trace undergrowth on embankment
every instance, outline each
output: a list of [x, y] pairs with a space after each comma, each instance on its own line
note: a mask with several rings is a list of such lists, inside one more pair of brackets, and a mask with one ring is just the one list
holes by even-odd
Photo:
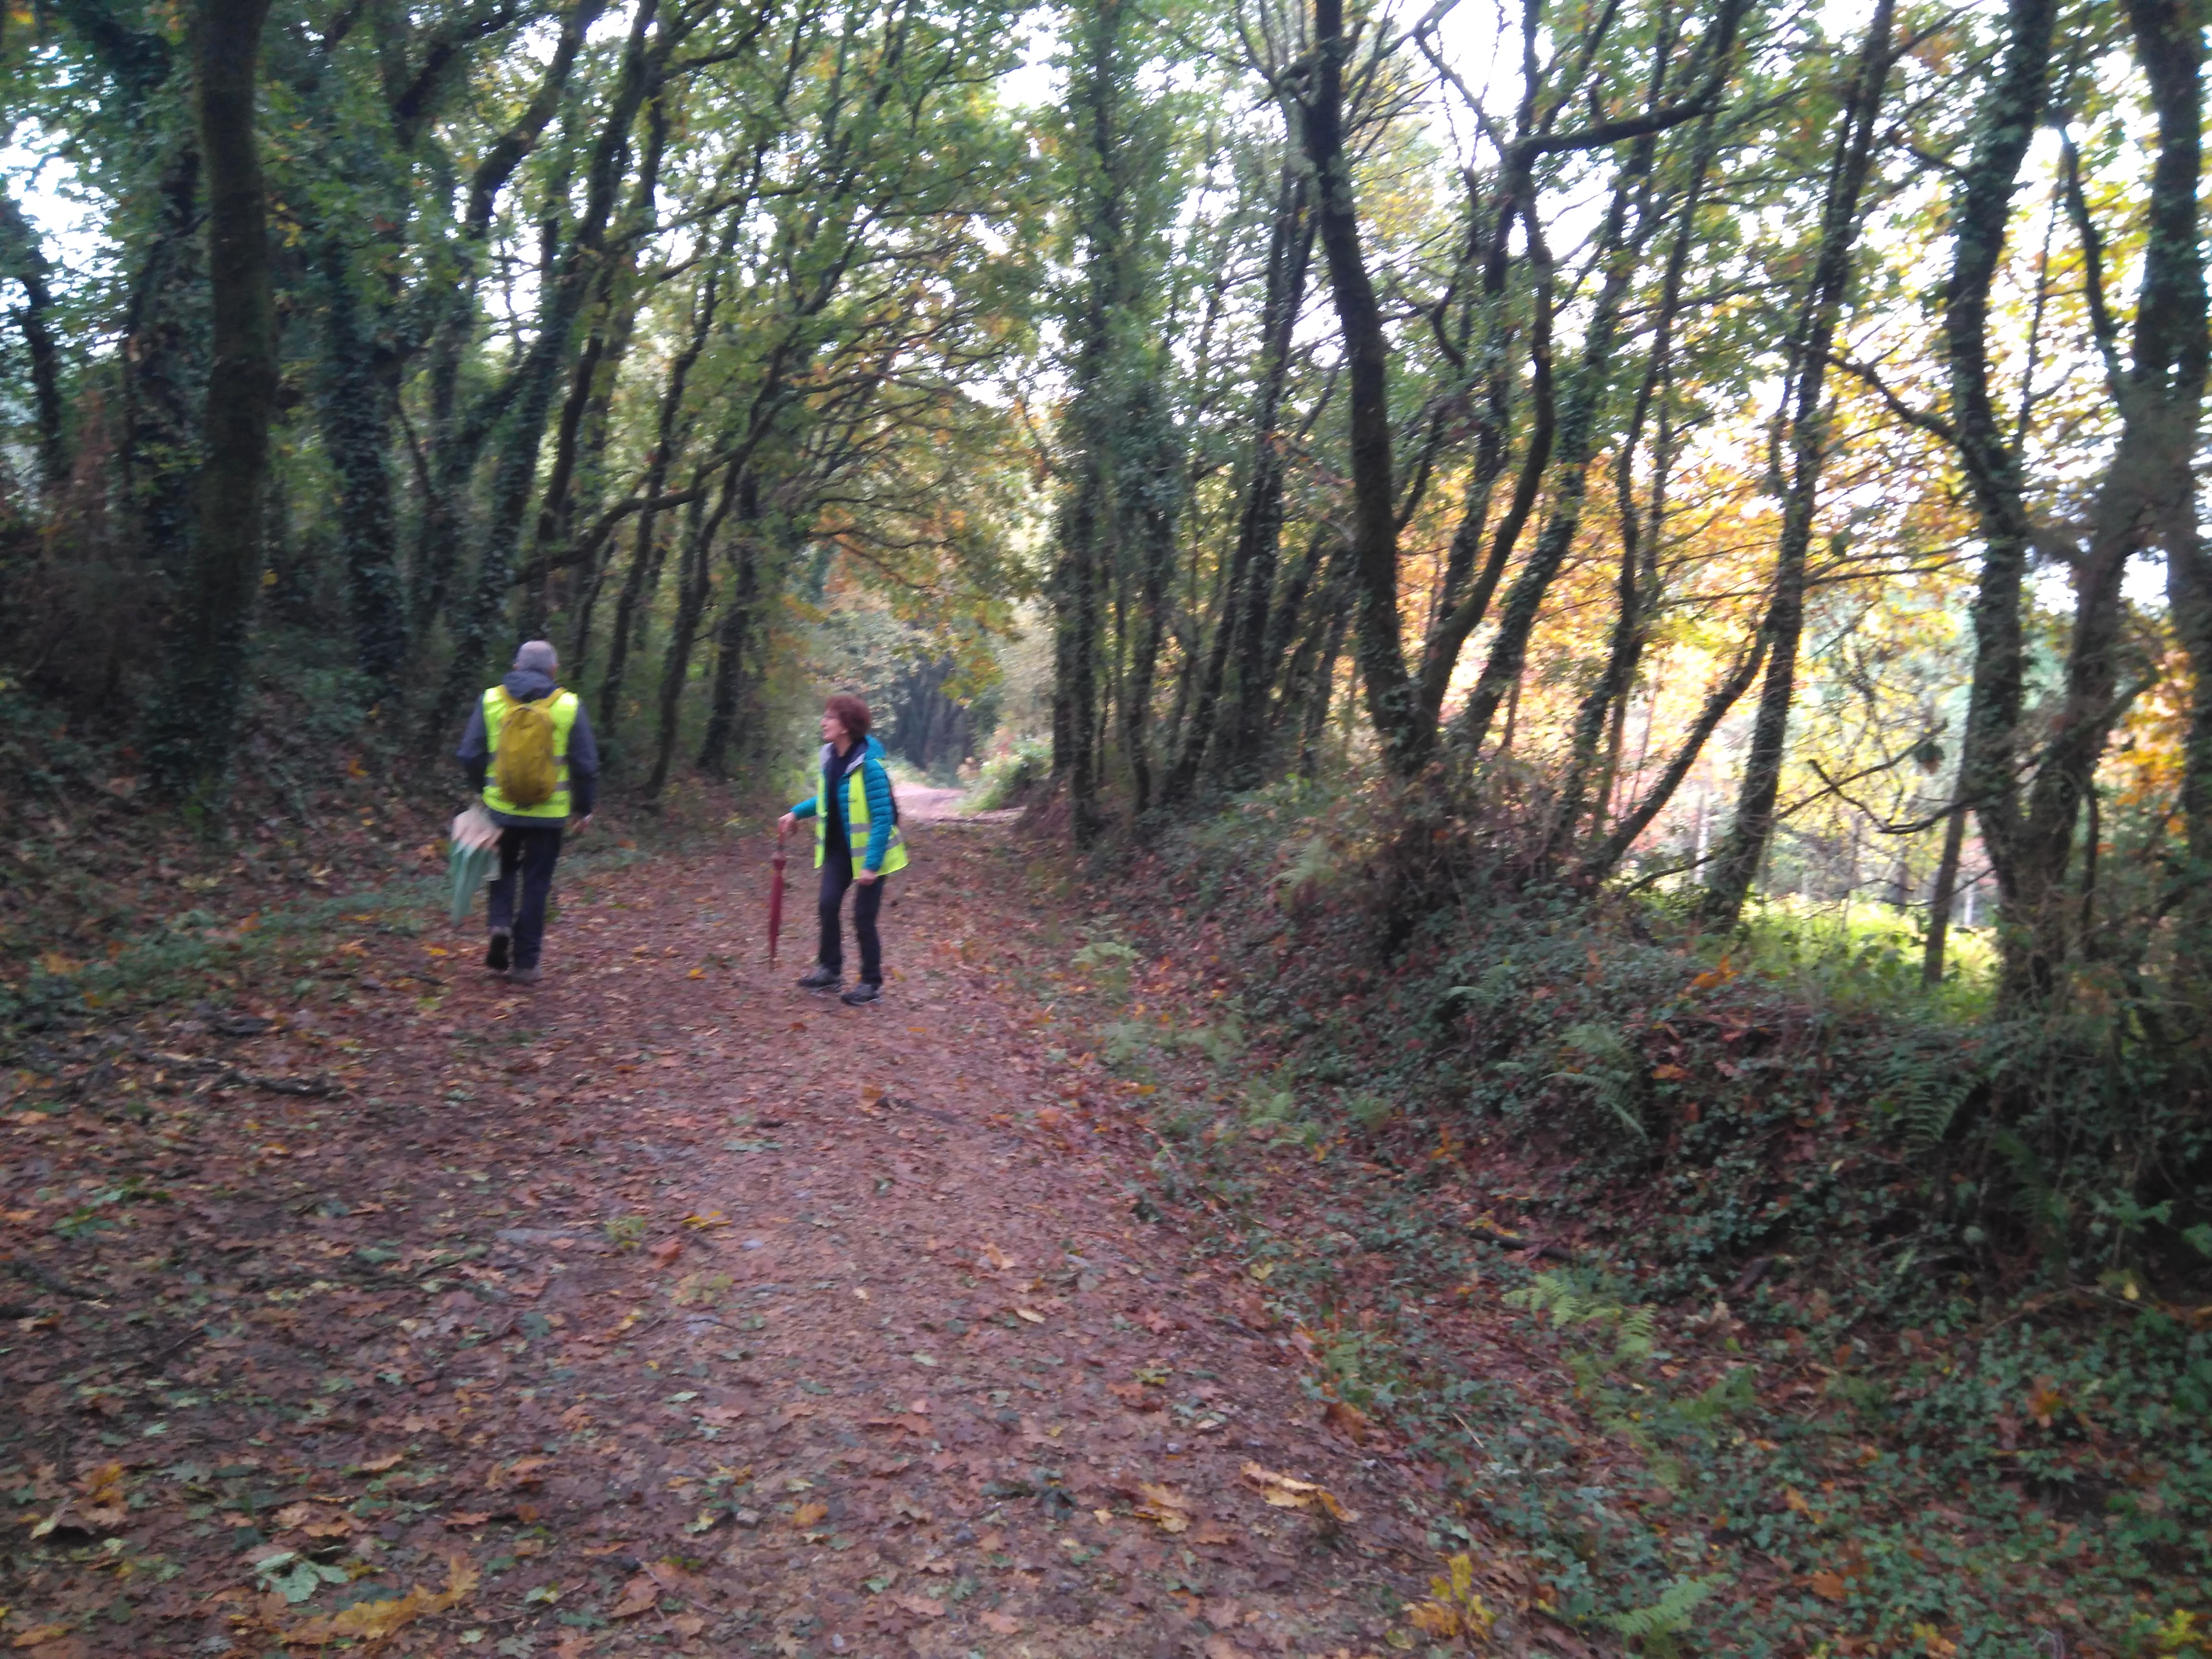
[[[2011, 1655], [2212, 1653], [2212, 1329], [2201, 1112], [2177, 1044], [2144, 1042], [2139, 1018], [2087, 995], [2033, 1018], [1999, 1018], [1970, 989], [1927, 998], [1891, 950], [1778, 951], [1757, 934], [1702, 938], [1662, 900], [1593, 900], [1483, 878], [1479, 848], [1424, 833], [1418, 869], [1406, 867], [1404, 824], [1370, 796], [1334, 797], [1285, 787], [1106, 855], [1061, 986], [1104, 1066], [1149, 1094], [1161, 1148], [1153, 1188], [1137, 1202], [1202, 1202], [1237, 1228], [1253, 1286], [1313, 1353], [1315, 1389], [1450, 1474], [1436, 1546], [1521, 1562], [1493, 1579], [1493, 1607], [1551, 1612], [1607, 1647], [1639, 1653]], [[1446, 1594], [1404, 1636], [1437, 1652], [1481, 1644]], [[1419, 909], [1402, 950], [1377, 950], [1412, 890]]]

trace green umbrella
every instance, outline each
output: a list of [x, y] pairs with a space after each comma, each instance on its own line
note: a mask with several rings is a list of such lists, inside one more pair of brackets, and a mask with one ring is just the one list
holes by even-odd
[[498, 828], [478, 806], [458, 816], [452, 827], [450, 860], [451, 889], [449, 918], [455, 926], [465, 921], [472, 909], [477, 890], [491, 878], [496, 866], [499, 835]]

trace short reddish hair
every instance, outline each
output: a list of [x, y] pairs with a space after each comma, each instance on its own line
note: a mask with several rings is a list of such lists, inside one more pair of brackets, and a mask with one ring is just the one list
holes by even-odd
[[872, 722], [868, 706], [859, 697], [846, 693], [830, 696], [825, 704], [825, 712], [834, 715], [842, 723], [850, 739], [858, 741], [867, 737]]

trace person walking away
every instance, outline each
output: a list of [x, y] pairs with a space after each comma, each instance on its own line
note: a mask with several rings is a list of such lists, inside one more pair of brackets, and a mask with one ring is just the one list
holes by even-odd
[[883, 975], [878, 918], [885, 878], [905, 867], [908, 860], [882, 744], [870, 734], [871, 712], [859, 697], [841, 694], [828, 700], [821, 721], [822, 748], [817, 793], [794, 805], [779, 822], [778, 836], [787, 836], [800, 818], [815, 819], [817, 866], [821, 872], [818, 906], [820, 933], [817, 966], [796, 982], [809, 990], [830, 990], [842, 983], [843, 962], [841, 913], [844, 893], [856, 886], [852, 915], [860, 958], [859, 981], [841, 1000], [856, 1006], [872, 1002], [880, 996]]
[[591, 820], [599, 768], [596, 743], [580, 698], [557, 685], [558, 656], [550, 642], [536, 639], [522, 645], [501, 684], [487, 690], [474, 709], [456, 754], [488, 812], [500, 829], [498, 874], [489, 887], [487, 968], [520, 985], [538, 983], [545, 917], [555, 868], [567, 830], [582, 833]]

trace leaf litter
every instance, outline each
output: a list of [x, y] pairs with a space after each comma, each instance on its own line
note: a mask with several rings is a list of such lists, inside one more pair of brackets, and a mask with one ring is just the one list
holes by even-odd
[[[451, 1652], [613, 1653], [647, 1636], [683, 1654], [1030, 1651], [1072, 1659], [1160, 1651], [1370, 1655], [1422, 1583], [1429, 1556], [1401, 1522], [1344, 1528], [1347, 1486], [1387, 1517], [1407, 1476], [1386, 1459], [1365, 1468], [1300, 1390], [1300, 1346], [1250, 1327], [1210, 1270], [1206, 1235], [1129, 1212], [1154, 1145], [1135, 1123], [1039, 1078], [1018, 945], [979, 970], [979, 940], [1030, 938], [1017, 851], [997, 828], [927, 836], [892, 910], [893, 1011], [826, 1006], [769, 972], [748, 945], [765, 878], [761, 846], [571, 880], [534, 995], [454, 969], [424, 996], [423, 953], [461, 959], [471, 941], [370, 927], [308, 1002], [211, 987], [222, 1001], [49, 1042], [39, 1091], [74, 1103], [0, 1125], [0, 1258], [37, 1302], [0, 1336], [0, 1389], [17, 1408], [0, 1439], [0, 1494], [15, 1543], [0, 1554], [0, 1638], [41, 1659], [403, 1647]], [[734, 973], [697, 979], [635, 946], [689, 939], [738, 945]], [[306, 1075], [317, 1091], [271, 1092], [252, 1079]], [[1263, 1492], [1242, 1469], [1296, 1468]]]

